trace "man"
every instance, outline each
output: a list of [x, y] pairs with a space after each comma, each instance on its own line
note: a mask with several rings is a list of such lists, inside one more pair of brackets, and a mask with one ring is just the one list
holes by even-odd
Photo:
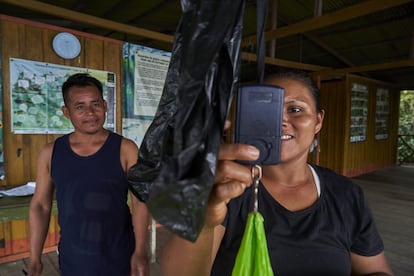
[[73, 123], [74, 131], [59, 138], [53, 142], [45, 145], [38, 158], [36, 188], [29, 208], [30, 240], [30, 253], [29, 276], [40, 276], [42, 269], [41, 254], [48, 228], [54, 192], [56, 189], [56, 197], [60, 230], [60, 239], [58, 247], [60, 271], [62, 275], [149, 275], [147, 251], [147, 233], [149, 218], [149, 213], [144, 203], [140, 202], [135, 196], [131, 195], [132, 219], [130, 210], [127, 204], [128, 188], [126, 173], [129, 168], [137, 162], [138, 148], [134, 142], [104, 128], [107, 108], [106, 102], [103, 98], [102, 85], [98, 80], [86, 74], [75, 74], [68, 78], [62, 87], [64, 103], [62, 110], [64, 114]]

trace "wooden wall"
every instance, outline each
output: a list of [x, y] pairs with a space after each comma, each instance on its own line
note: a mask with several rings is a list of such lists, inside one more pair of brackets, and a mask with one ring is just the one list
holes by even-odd
[[[14, 198], [3, 198], [0, 207], [0, 263], [8, 262], [29, 257], [29, 230], [28, 213], [30, 197], [21, 197], [17, 200]], [[50, 220], [48, 233], [45, 240], [43, 252], [55, 251], [60, 237], [60, 228], [58, 224], [57, 206], [54, 200], [52, 207], [52, 212]]]
[[[0, 15], [0, 43], [3, 102], [3, 136], [5, 179], [0, 180], [0, 186], [16, 186], [35, 180], [37, 155], [43, 144], [53, 141], [58, 135], [38, 134], [11, 134], [11, 128], [9, 57], [18, 58], [71, 66], [111, 71], [116, 74], [117, 105], [116, 114], [117, 131], [121, 130], [121, 94], [122, 66], [122, 41], [113, 40], [89, 34], [11, 17]], [[347, 75], [338, 80], [321, 82], [321, 104], [326, 110], [325, 123], [320, 135], [320, 150], [318, 159], [320, 164], [331, 168], [340, 173], [350, 176], [391, 165], [396, 163], [396, 147], [398, 128], [398, 117], [399, 93], [388, 84], [370, 79]], [[367, 137], [365, 142], [349, 143], [350, 89], [350, 84], [353, 80], [368, 85], [370, 92]], [[389, 88], [392, 92], [390, 96], [390, 106], [389, 137], [385, 140], [375, 140], [375, 91], [377, 87]], [[52, 49], [52, 39], [60, 31], [67, 31], [72, 33], [80, 39], [82, 48], [81, 53], [77, 58], [70, 60], [65, 60], [57, 56]]]
[[[386, 83], [362, 77], [348, 75], [339, 80], [322, 81], [320, 86], [321, 90], [321, 105], [326, 111], [324, 125], [320, 134], [320, 164], [330, 168], [344, 175], [350, 176], [354, 176], [396, 164], [397, 141], [399, 114], [399, 91], [392, 86]], [[351, 87], [352, 83], [356, 83], [368, 86], [368, 112], [367, 121], [366, 140], [358, 142], [350, 142], [350, 131]], [[383, 140], [375, 140], [376, 92], [377, 88], [384, 88], [390, 91], [389, 99], [388, 138]]]
[[[62, 65], [110, 71], [116, 73], [116, 88], [117, 96], [116, 121], [117, 131], [121, 129], [121, 108], [122, 52], [122, 46], [123, 42], [80, 32], [11, 17], [0, 15], [0, 48], [2, 67], [1, 71], [3, 98], [3, 138], [5, 179], [0, 180], [0, 186], [16, 186], [35, 180], [37, 156], [41, 148], [45, 143], [53, 141], [58, 135], [36, 134], [11, 134], [11, 127], [9, 57], [18, 58]], [[78, 36], [82, 48], [79, 56], [70, 60], [66, 60], [57, 56], [52, 48], [52, 41], [55, 35], [63, 30]]]
[[343, 115], [347, 110], [345, 87], [342, 82], [334, 81], [336, 82], [324, 82], [321, 88], [321, 92], [320, 105], [325, 111], [324, 123], [319, 137], [319, 163], [324, 166], [326, 166], [338, 172], [342, 172], [342, 169], [344, 161], [344, 145], [343, 138], [345, 134], [344, 120]]

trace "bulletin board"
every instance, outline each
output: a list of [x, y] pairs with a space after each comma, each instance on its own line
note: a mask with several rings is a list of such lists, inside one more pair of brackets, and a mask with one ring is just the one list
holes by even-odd
[[389, 91], [388, 89], [381, 88], [377, 88], [376, 95], [376, 103], [375, 126], [375, 139], [378, 140], [383, 140], [388, 138], [389, 126], [389, 104], [390, 100]]
[[350, 120], [350, 142], [358, 142], [366, 140], [367, 124], [368, 108], [368, 86], [356, 83], [352, 83], [351, 88], [351, 102], [350, 106], [351, 110], [350, 115], [351, 115]]

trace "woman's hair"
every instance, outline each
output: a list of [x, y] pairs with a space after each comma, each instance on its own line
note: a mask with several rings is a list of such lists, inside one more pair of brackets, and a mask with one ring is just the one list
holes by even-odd
[[103, 98], [103, 91], [102, 84], [100, 81], [86, 73], [77, 73], [72, 75], [63, 83], [62, 88], [62, 93], [65, 106], [66, 104], [67, 106], [68, 96], [68, 92], [71, 87], [80, 87], [93, 86], [97, 87], [100, 92], [100, 93]]
[[285, 78], [298, 81], [305, 85], [309, 90], [314, 100], [315, 105], [318, 112], [321, 110], [320, 103], [320, 92], [315, 82], [309, 74], [304, 71], [296, 70], [278, 70], [280, 71], [266, 73], [267, 74], [264, 81], [269, 80], [269, 81], [274, 79]]

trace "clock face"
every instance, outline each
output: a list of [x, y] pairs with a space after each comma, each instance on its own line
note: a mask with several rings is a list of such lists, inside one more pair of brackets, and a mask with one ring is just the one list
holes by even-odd
[[81, 49], [80, 42], [77, 37], [67, 32], [61, 32], [56, 35], [53, 40], [53, 48], [57, 55], [65, 59], [72, 59], [78, 56], [80, 52]]

